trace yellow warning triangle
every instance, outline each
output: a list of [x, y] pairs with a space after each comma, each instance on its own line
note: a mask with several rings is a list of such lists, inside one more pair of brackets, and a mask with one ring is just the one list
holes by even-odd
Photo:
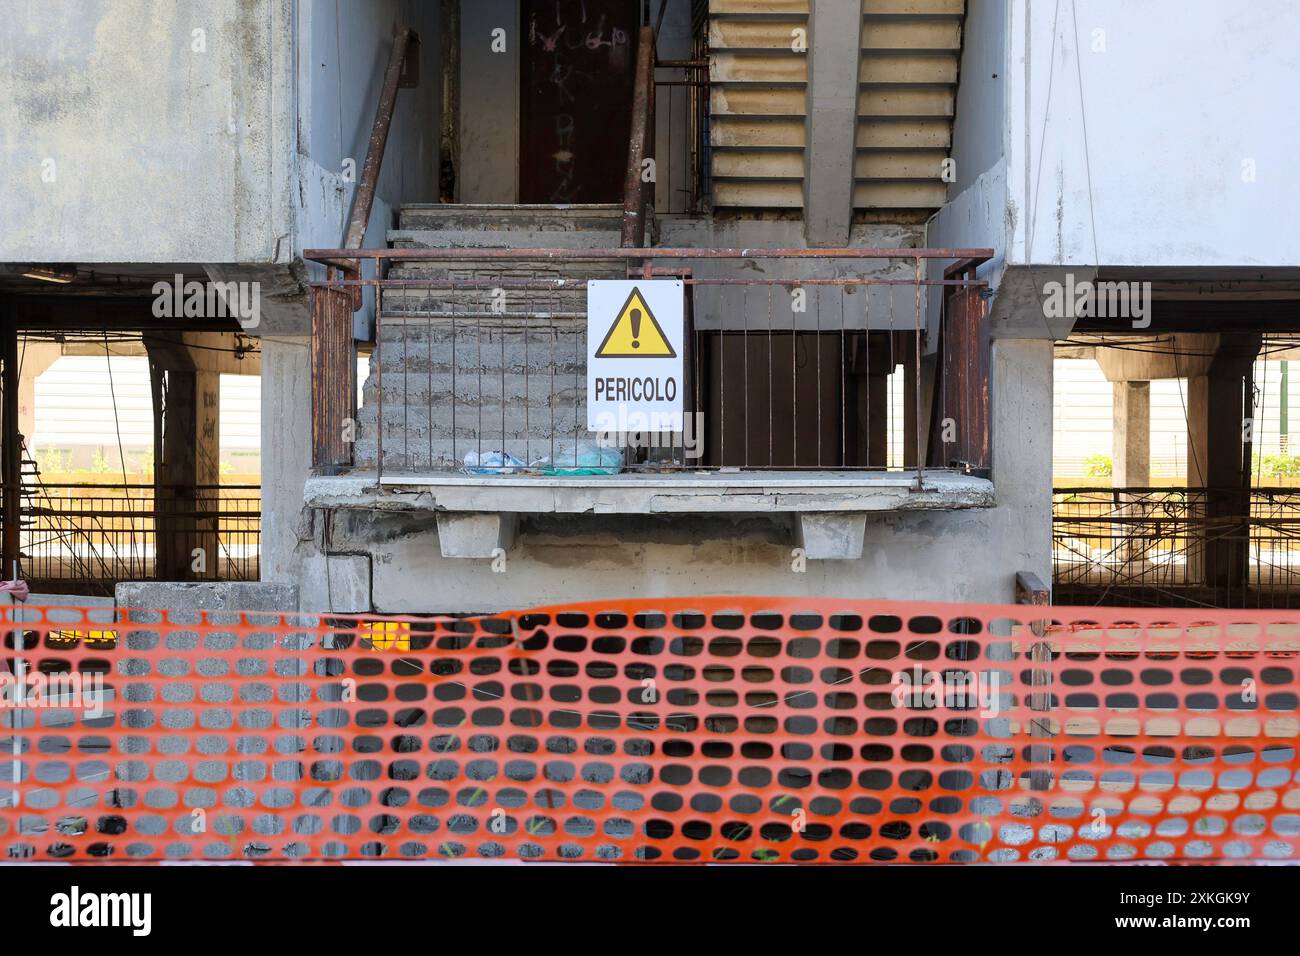
[[676, 357], [676, 353], [645, 301], [638, 288], [634, 287], [595, 354], [596, 358], [635, 358]]

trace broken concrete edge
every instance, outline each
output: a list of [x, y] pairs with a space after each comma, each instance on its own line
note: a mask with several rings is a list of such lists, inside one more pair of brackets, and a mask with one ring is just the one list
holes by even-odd
[[454, 473], [386, 475], [384, 488], [377, 487], [374, 473], [308, 477], [303, 491], [307, 508], [521, 514], [719, 514], [833, 512], [873, 512], [991, 508], [997, 504], [994, 486], [991, 480], [945, 472], [926, 474], [922, 491], [913, 490], [915, 473], [895, 472], [867, 475], [795, 476], [772, 473], [711, 473], [707, 474], [623, 475], [593, 477], [501, 476], [470, 476]]

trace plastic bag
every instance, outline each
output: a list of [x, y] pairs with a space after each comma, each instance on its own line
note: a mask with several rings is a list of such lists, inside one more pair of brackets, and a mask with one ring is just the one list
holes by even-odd
[[521, 470], [526, 467], [525, 463], [519, 459], [500, 450], [496, 450], [484, 453], [480, 456], [476, 450], [470, 450], [464, 457], [464, 467], [467, 472], [473, 474], [506, 474]]
[[620, 473], [624, 464], [622, 449], [602, 445], [589, 440], [558, 442], [553, 456], [548, 455], [532, 463], [532, 467], [549, 476], [576, 476], [609, 475]]

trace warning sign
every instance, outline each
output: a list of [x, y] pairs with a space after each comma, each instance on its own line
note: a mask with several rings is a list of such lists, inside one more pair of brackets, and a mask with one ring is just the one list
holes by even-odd
[[684, 372], [684, 286], [680, 280], [592, 280], [588, 282], [587, 428], [599, 432], [656, 432], [681, 431], [685, 393]]
[[667, 339], [653, 312], [646, 303], [639, 288], [634, 287], [596, 351], [596, 358], [675, 358], [677, 354]]

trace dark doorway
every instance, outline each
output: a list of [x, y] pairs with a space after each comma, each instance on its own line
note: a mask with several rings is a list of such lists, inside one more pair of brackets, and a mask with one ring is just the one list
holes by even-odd
[[628, 146], [640, 10], [639, 0], [524, 0], [520, 157], [520, 201], [524, 203], [614, 203], [622, 200]]

